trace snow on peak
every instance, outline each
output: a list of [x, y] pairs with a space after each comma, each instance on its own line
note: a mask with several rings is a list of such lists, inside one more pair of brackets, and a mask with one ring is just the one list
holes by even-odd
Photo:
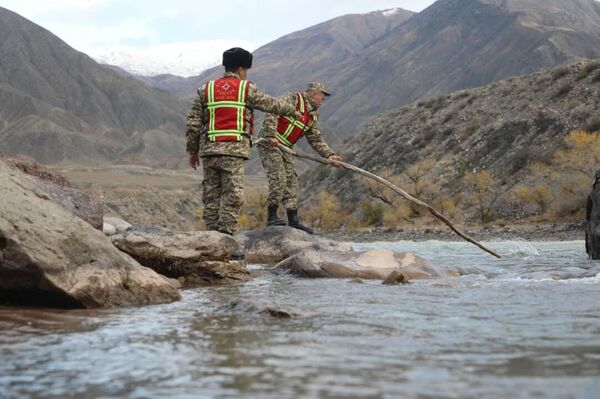
[[206, 40], [197, 42], [181, 42], [142, 47], [138, 47], [118, 45], [95, 48], [88, 52], [92, 58], [101, 63], [117, 66], [133, 74], [144, 76], [152, 76], [162, 74], [171, 74], [186, 77], [198, 75], [205, 70], [221, 63], [223, 50], [233, 47], [243, 47], [250, 51], [255, 49], [256, 45], [247, 41], [217, 40]]
[[397, 13], [402, 9], [399, 8], [390, 8], [392, 9], [383, 10], [382, 13], [385, 17], [391, 16]]

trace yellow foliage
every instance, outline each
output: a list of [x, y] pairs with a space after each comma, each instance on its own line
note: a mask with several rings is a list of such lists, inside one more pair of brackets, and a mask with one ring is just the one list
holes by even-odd
[[580, 130], [572, 132], [565, 137], [565, 142], [569, 148], [556, 151], [554, 155], [554, 164], [559, 168], [563, 170], [568, 170], [583, 174], [592, 180], [600, 162], [600, 134], [584, 132]]
[[494, 214], [494, 208], [502, 193], [500, 190], [495, 178], [489, 171], [484, 170], [473, 173], [466, 173], [465, 180], [468, 190], [466, 198], [470, 205], [475, 207], [479, 216], [480, 222], [484, 224], [490, 221]]
[[315, 227], [318, 227], [325, 230], [331, 230], [339, 227], [348, 220], [348, 214], [343, 209], [337, 197], [333, 194], [322, 190], [317, 196], [317, 200], [314, 202], [303, 212], [302, 217]]
[[544, 215], [547, 211], [551, 201], [551, 194], [546, 184], [540, 184], [532, 188], [524, 185], [520, 185], [515, 188], [511, 195], [512, 202], [523, 202], [530, 205], [538, 206], [540, 215]]

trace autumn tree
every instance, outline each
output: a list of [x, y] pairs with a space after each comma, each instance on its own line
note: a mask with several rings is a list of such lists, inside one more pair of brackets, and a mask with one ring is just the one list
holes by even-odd
[[332, 230], [338, 228], [348, 220], [348, 214], [343, 209], [340, 202], [337, 197], [333, 194], [322, 190], [317, 196], [316, 201], [312, 202], [303, 214], [303, 218], [316, 227], [326, 230]]
[[475, 207], [479, 219], [482, 225], [488, 223], [493, 217], [497, 203], [503, 193], [500, 189], [498, 184], [491, 172], [484, 170], [479, 172], [465, 173], [465, 182], [467, 187], [466, 198], [469, 204]]
[[542, 216], [546, 214], [549, 208], [552, 198], [550, 190], [546, 184], [542, 183], [531, 187], [524, 185], [517, 186], [512, 193], [511, 198], [514, 202], [522, 202], [536, 206], [538, 210], [538, 214]]

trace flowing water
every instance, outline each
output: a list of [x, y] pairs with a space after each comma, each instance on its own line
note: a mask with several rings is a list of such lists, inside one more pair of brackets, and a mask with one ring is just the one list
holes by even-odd
[[[463, 277], [419, 281], [403, 286], [382, 286], [380, 281], [366, 281], [361, 285], [333, 279], [310, 280], [268, 273], [244, 285], [186, 290], [181, 302], [159, 306], [103, 311], [44, 311], [0, 307], [0, 398], [121, 398], [173, 397], [178, 398], [495, 398], [600, 398], [600, 263], [587, 260], [582, 242], [530, 243], [515, 241], [489, 244], [506, 256], [499, 261], [468, 244], [441, 242], [412, 242], [357, 244], [356, 249], [383, 248], [414, 252], [440, 265], [446, 265], [461, 272]], [[222, 309], [234, 299], [241, 299], [299, 314], [292, 319], [275, 319], [253, 313], [231, 313]]]

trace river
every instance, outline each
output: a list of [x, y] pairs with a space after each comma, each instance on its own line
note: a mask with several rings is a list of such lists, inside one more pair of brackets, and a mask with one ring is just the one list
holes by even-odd
[[[0, 307], [0, 397], [5, 398], [283, 398], [600, 398], [600, 262], [588, 261], [582, 242], [487, 242], [505, 256], [499, 261], [470, 244], [453, 242], [404, 242], [355, 244], [356, 249], [381, 248], [413, 252], [437, 264], [461, 271], [463, 277], [416, 281], [409, 285], [383, 286], [379, 280], [353, 284], [345, 280], [324, 279], [312, 280], [268, 273], [244, 285], [184, 290], [182, 302], [164, 305], [113, 310], [40, 310]], [[297, 313], [292, 319], [276, 319], [251, 313], [233, 313], [222, 310], [234, 298]]]

